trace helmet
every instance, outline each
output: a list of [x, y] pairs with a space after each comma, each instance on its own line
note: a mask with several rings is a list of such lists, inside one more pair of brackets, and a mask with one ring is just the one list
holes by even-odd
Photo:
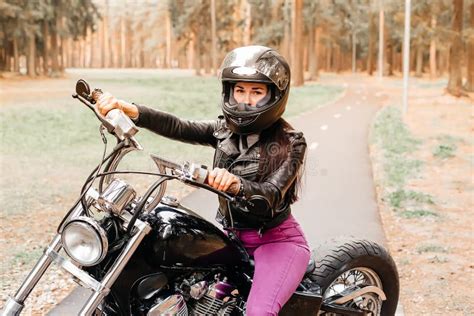
[[[226, 55], [223, 61], [220, 69], [219, 78], [222, 83], [222, 96], [221, 107], [228, 126], [235, 133], [243, 135], [259, 132], [269, 127], [279, 119], [285, 110], [289, 92], [290, 84], [290, 69], [288, 64], [284, 58], [277, 52], [271, 48], [263, 46], [246, 46], [235, 49]], [[254, 106], [250, 106], [247, 104], [237, 103], [233, 96], [233, 88], [236, 82], [252, 82], [265, 83], [268, 87], [268, 94]]]

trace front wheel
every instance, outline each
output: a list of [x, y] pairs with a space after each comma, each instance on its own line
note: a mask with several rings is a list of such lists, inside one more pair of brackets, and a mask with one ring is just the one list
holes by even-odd
[[371, 315], [395, 315], [399, 294], [399, 279], [396, 266], [388, 251], [376, 243], [364, 240], [337, 239], [328, 241], [314, 249], [313, 253], [317, 267], [310, 278], [321, 286], [324, 302], [335, 301], [338, 297], [350, 295], [350, 292], [354, 292], [368, 286], [372, 286], [382, 290], [386, 297], [386, 301], [382, 299], [382, 295], [376, 293], [380, 291], [370, 291], [354, 298], [344, 304], [344, 306], [370, 311]]

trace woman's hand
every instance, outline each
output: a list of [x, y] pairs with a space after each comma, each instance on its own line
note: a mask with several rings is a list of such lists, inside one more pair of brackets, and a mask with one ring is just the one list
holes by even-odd
[[134, 105], [122, 100], [119, 100], [106, 91], [100, 96], [96, 102], [99, 112], [105, 117], [109, 111], [113, 109], [119, 109], [123, 111], [126, 115], [133, 119], [138, 118], [139, 113], [138, 108]]
[[209, 185], [216, 189], [220, 191], [227, 192], [233, 194], [239, 193], [241, 183], [239, 178], [225, 169], [219, 168], [215, 168], [209, 173], [207, 181]]

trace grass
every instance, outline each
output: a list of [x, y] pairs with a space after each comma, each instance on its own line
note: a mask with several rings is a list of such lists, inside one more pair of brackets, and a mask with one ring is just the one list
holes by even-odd
[[441, 159], [443, 160], [455, 157], [455, 153], [457, 149], [457, 147], [456, 143], [461, 142], [464, 140], [450, 135], [442, 134], [437, 137], [438, 144], [433, 148], [432, 153], [435, 158]]
[[[0, 189], [1, 212], [6, 215], [41, 208], [62, 209], [72, 203], [86, 177], [102, 157], [103, 145], [98, 131], [99, 123], [91, 111], [64, 91], [67, 84], [73, 92], [76, 78], [68, 81], [62, 79], [61, 86], [56, 87], [59, 91], [48, 91], [33, 98], [27, 99], [19, 93], [17, 101], [7, 104], [3, 103], [0, 109], [0, 137], [2, 145], [0, 149], [2, 174]], [[185, 73], [128, 71], [122, 72], [94, 71], [80, 70], [81, 74], [71, 74], [71, 77], [84, 78], [93, 86], [110, 92], [119, 98], [154, 107], [170, 112], [182, 118], [195, 120], [216, 118], [221, 112], [219, 107], [220, 87], [216, 77], [196, 77]], [[144, 152], [135, 152], [126, 156], [120, 169], [129, 169], [155, 171], [155, 167], [147, 154], [153, 153], [178, 162], [187, 160], [208, 165], [212, 165], [213, 149], [208, 147], [190, 145], [166, 139], [142, 129], [136, 137], [145, 148]], [[335, 98], [344, 89], [334, 86], [310, 85], [292, 89], [285, 117], [290, 118], [295, 115], [311, 110]], [[109, 151], [114, 143], [114, 139], [108, 136], [108, 145]]]
[[438, 245], [432, 244], [425, 244], [427, 245], [422, 245], [416, 248], [418, 254], [427, 253], [448, 253], [448, 249], [444, 247]]
[[404, 210], [406, 211], [402, 211], [399, 213], [401, 217], [408, 219], [418, 218], [431, 217], [437, 217], [439, 216], [438, 213], [432, 211], [426, 210]]
[[407, 206], [410, 202], [418, 204], [434, 204], [432, 196], [421, 192], [417, 192], [412, 190], [408, 190], [398, 189], [388, 195], [388, 199], [391, 206], [395, 208], [399, 208]]
[[371, 141], [381, 148], [383, 154], [384, 192], [384, 199], [398, 215], [406, 219], [419, 219], [429, 217], [438, 217], [438, 213], [425, 209], [426, 205], [434, 205], [435, 203], [432, 196], [422, 192], [406, 189], [407, 182], [419, 173], [423, 164], [420, 160], [413, 159], [412, 156], [420, 146], [421, 141], [412, 136], [408, 128], [403, 122], [399, 109], [392, 107], [387, 107], [380, 110], [375, 119], [371, 136]]
[[421, 161], [409, 158], [409, 154], [418, 149], [421, 141], [413, 137], [407, 127], [403, 122], [400, 111], [397, 107], [390, 106], [383, 109], [377, 114], [373, 127], [372, 140], [383, 149], [385, 163], [384, 167], [387, 185], [393, 187], [403, 187], [408, 178], [412, 177], [420, 171], [422, 165]]

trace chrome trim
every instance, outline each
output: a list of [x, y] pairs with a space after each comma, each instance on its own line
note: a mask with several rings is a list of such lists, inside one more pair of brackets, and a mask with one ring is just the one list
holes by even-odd
[[168, 297], [163, 300], [154, 306], [148, 311], [147, 316], [173, 315], [183, 316], [188, 314], [187, 306], [182, 295], [176, 294]]
[[346, 303], [353, 299], [363, 295], [367, 293], [374, 293], [378, 295], [381, 299], [383, 301], [387, 300], [386, 299], [386, 295], [385, 294], [379, 287], [375, 286], [367, 286], [352, 292], [347, 295], [330, 302], [330, 304], [337, 304], [341, 305]]
[[20, 315], [21, 312], [24, 307], [24, 304], [21, 304], [16, 301], [11, 297], [9, 297], [5, 305], [3, 310], [1, 311], [1, 315], [4, 316], [11, 316]]
[[[25, 301], [31, 292], [43, 275], [50, 265], [52, 260], [45, 252], [37, 262], [33, 269], [30, 272], [19, 288], [16, 293], [11, 299], [19, 305], [23, 306]], [[49, 245], [48, 248], [58, 251], [61, 249], [60, 235], [58, 233], [53, 239]], [[6, 305], [2, 315], [16, 315], [16, 308], [14, 304], [7, 306], [14, 309], [8, 309]]]
[[[108, 239], [105, 231], [94, 219], [84, 216], [80, 216], [72, 219], [64, 225], [63, 231], [61, 235], [61, 240], [64, 249], [68, 255], [72, 260], [80, 265], [85, 266], [92, 266], [97, 264], [102, 261], [105, 257], [107, 253], [108, 249]], [[72, 257], [65, 246], [64, 248], [63, 236], [64, 238], [66, 227], [75, 222], [84, 222], [92, 227], [98, 234], [101, 240], [102, 244], [102, 252], [100, 257], [94, 262], [90, 264], [85, 264], [81, 262], [76, 261], [73, 256]]]
[[115, 214], [119, 215], [123, 212], [125, 207], [135, 198], [136, 194], [135, 190], [129, 184], [122, 180], [118, 179], [114, 179], [105, 189], [97, 201], [101, 208], [105, 211], [112, 212]]
[[131, 119], [121, 110], [117, 109], [112, 109], [114, 110], [109, 111], [106, 116], [106, 120], [114, 126], [114, 130], [113, 131], [117, 137], [121, 140], [127, 139], [132, 137], [139, 131]]
[[95, 291], [110, 291], [107, 289], [103, 288], [100, 282], [99, 282], [92, 277], [90, 275], [79, 268], [70, 260], [62, 256], [55, 251], [51, 249], [47, 249], [46, 253], [55, 263], [68, 272], [77, 278], [81, 281], [83, 286], [87, 288], [91, 289]]
[[[123, 249], [119, 257], [115, 261], [113, 265], [109, 270], [109, 271], [102, 280], [101, 283], [103, 289], [109, 289], [113, 284], [128, 262], [147, 233], [148, 234], [151, 230], [151, 226], [147, 223], [140, 220], [137, 220], [135, 224], [137, 231]], [[97, 307], [108, 293], [104, 293], [103, 291], [97, 291], [92, 294], [78, 315], [85, 316], [89, 316], [93, 315]]]
[[[125, 147], [121, 149], [119, 154], [113, 159], [110, 165], [110, 167], [107, 171], [111, 172], [116, 170], [119, 164], [125, 155], [132, 151], [137, 150], [137, 148], [131, 147]], [[109, 174], [104, 176], [104, 184], [107, 185], [111, 183], [113, 179], [114, 175], [115, 174]]]

